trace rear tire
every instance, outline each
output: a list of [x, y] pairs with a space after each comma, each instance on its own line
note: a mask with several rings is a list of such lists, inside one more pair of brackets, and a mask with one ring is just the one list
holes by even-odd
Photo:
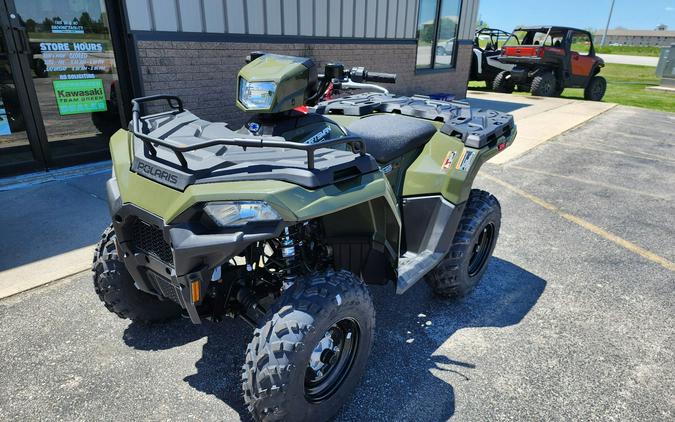
[[95, 251], [92, 269], [95, 292], [108, 310], [120, 317], [143, 323], [153, 323], [160, 322], [175, 318], [181, 314], [180, 306], [167, 300], [163, 301], [154, 296], [137, 289], [131, 276], [117, 254], [115, 233], [113, 227], [109, 226], [103, 233]]
[[299, 278], [281, 297], [267, 315], [265, 324], [254, 331], [253, 338], [247, 348], [245, 360], [242, 370], [242, 386], [244, 393], [244, 400], [253, 418], [259, 421], [322, 421], [330, 419], [349, 398], [357, 386], [365, 369], [374, 336], [375, 310], [366, 285], [354, 275], [346, 271], [335, 272], [329, 271]]
[[487, 89], [489, 90], [493, 90], [495, 77], [493, 76], [486, 76], [485, 79], [485, 84]]
[[531, 94], [537, 96], [550, 97], [555, 96], [557, 91], [558, 91], [556, 77], [552, 72], [544, 72], [534, 77], [531, 84]]
[[500, 205], [496, 198], [487, 192], [474, 189], [471, 193], [461, 219], [451, 247], [445, 258], [431, 271], [427, 275], [425, 279], [437, 295], [448, 298], [457, 298], [466, 295], [478, 284], [487, 268], [487, 264], [496, 244], [500, 228], [501, 214]]
[[605, 78], [598, 76], [593, 76], [584, 91], [584, 99], [592, 101], [601, 101], [605, 94], [607, 84]]
[[511, 93], [514, 91], [515, 85], [512, 80], [511, 75], [509, 71], [503, 71], [498, 73], [494, 79], [493, 84], [493, 89], [495, 92], [506, 93]]

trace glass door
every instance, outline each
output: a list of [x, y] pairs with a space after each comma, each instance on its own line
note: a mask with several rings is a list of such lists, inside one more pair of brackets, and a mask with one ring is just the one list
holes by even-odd
[[26, 80], [23, 75], [22, 64], [25, 60], [25, 55], [28, 54], [25, 35], [14, 25], [4, 2], [0, 0], [0, 175], [35, 169], [44, 168], [44, 155], [38, 142], [33, 142], [38, 136], [29, 95], [30, 88], [26, 86]]
[[30, 79], [38, 112], [43, 136], [39, 142], [42, 146], [47, 166], [51, 167], [104, 158], [108, 153], [108, 142], [110, 135], [120, 128], [120, 117], [117, 101], [119, 97], [116, 66], [104, 0], [4, 0], [8, 8], [17, 15], [28, 45], [28, 67], [23, 76]]

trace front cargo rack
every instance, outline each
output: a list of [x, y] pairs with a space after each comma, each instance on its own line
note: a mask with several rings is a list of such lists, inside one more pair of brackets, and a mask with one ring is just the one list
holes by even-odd
[[245, 148], [285, 148], [301, 150], [307, 152], [307, 166], [309, 170], [313, 170], [315, 166], [315, 151], [324, 148], [330, 148], [337, 145], [346, 144], [357, 145], [354, 152], [366, 156], [366, 144], [361, 138], [353, 136], [344, 136], [337, 138], [309, 144], [287, 141], [271, 140], [264, 137], [254, 138], [219, 138], [207, 140], [188, 145], [181, 145], [154, 137], [148, 135], [142, 132], [141, 121], [144, 116], [141, 115], [141, 104], [165, 99], [172, 110], [152, 115], [152, 117], [158, 117], [164, 115], [170, 115], [176, 112], [181, 113], [185, 111], [182, 100], [177, 96], [161, 94], [132, 99], [132, 133], [145, 144], [151, 156], [157, 156], [156, 145], [168, 148], [174, 153], [184, 169], [188, 169], [188, 164], [183, 153], [219, 145], [228, 146], [237, 146]]

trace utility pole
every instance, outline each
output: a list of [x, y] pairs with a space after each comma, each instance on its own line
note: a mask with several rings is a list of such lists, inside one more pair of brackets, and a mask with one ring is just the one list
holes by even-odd
[[613, 11], [615, 0], [612, 0], [606, 26], [601, 40], [601, 46], [604, 47], [611, 19], [611, 18]]

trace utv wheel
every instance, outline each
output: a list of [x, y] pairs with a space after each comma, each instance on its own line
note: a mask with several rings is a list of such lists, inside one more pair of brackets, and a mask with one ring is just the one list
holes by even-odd
[[254, 332], [252, 341], [248, 344], [242, 375], [242, 384], [245, 402], [253, 417], [260, 421], [323, 421], [333, 416], [347, 400], [355, 389], [364, 371], [373, 340], [375, 317], [373, 304], [366, 286], [354, 275], [345, 271], [331, 272], [319, 273], [299, 279], [282, 295], [278, 302], [268, 313], [266, 322]]
[[512, 79], [510, 72], [506, 71], [501, 71], [503, 72], [498, 73], [494, 79], [493, 84], [493, 89], [495, 92], [506, 93], [511, 93], [515, 90], [515, 85]]
[[439, 265], [427, 275], [426, 280], [436, 294], [445, 297], [452, 298], [464, 296], [472, 290], [478, 283], [486, 270], [488, 261], [494, 249], [499, 234], [501, 215], [501, 208], [496, 198], [487, 192], [479, 190], [472, 190], [449, 252]]
[[536, 96], [551, 97], [556, 95], [557, 89], [557, 83], [555, 75], [551, 72], [546, 72], [538, 75], [533, 78], [531, 85], [531, 94]]
[[122, 318], [130, 319], [137, 322], [148, 323], [160, 322], [179, 316], [181, 312], [180, 306], [170, 301], [163, 301], [154, 296], [141, 291], [135, 287], [133, 279], [118, 256], [116, 248], [114, 228], [110, 226], [105, 230], [99, 243], [96, 248], [92, 269], [95, 291], [108, 310]]
[[606, 91], [606, 86], [607, 84], [605, 78], [598, 76], [592, 77], [584, 91], [584, 99], [594, 101], [599, 101], [603, 98]]

